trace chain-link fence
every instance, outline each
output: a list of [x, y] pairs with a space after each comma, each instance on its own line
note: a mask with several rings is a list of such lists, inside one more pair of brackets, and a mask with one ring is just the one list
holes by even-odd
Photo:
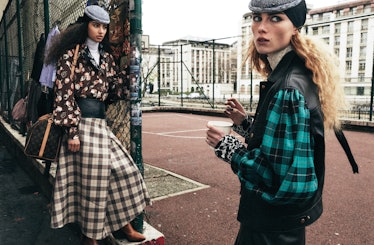
[[[4, 12], [0, 27], [0, 112], [4, 119], [11, 123], [16, 127], [22, 130], [20, 123], [14, 121], [11, 116], [11, 112], [15, 103], [27, 93], [30, 83], [35, 82], [35, 78], [32, 77], [33, 67], [37, 61], [36, 56], [37, 45], [41, 43], [45, 44], [49, 31], [57, 26], [59, 30], [63, 30], [70, 24], [76, 21], [79, 16], [82, 16], [88, 0], [55, 0], [51, 1], [43, 0], [10, 0]], [[115, 134], [128, 149], [130, 149], [130, 109], [130, 102], [119, 102], [109, 106], [107, 113], [108, 117], [108, 122]], [[122, 4], [129, 5], [129, 0], [112, 1], [112, 10]], [[121, 19], [129, 23], [129, 13], [121, 13], [127, 15]], [[122, 69], [127, 69], [127, 64], [121, 64]], [[121, 56], [129, 55], [129, 53], [122, 53]], [[131, 37], [123, 37], [129, 39]]]
[[[129, 100], [116, 102], [110, 105], [107, 110], [107, 121], [113, 132], [122, 143], [129, 151], [142, 174], [144, 174], [141, 140], [142, 115], [141, 110], [141, 91], [140, 87], [141, 79], [140, 73], [141, 49], [142, 45], [141, 41], [141, 0], [55, 0], [51, 1], [45, 0], [9, 0], [0, 23], [0, 117], [25, 134], [26, 124], [13, 121], [11, 112], [16, 102], [25, 96], [31, 86], [39, 82], [39, 79], [33, 76], [34, 66], [43, 59], [43, 50], [39, 60], [37, 54], [40, 43], [44, 48], [49, 32], [57, 26], [60, 31], [64, 29], [70, 24], [75, 22], [83, 14], [85, 6], [89, 4], [98, 4], [108, 9], [111, 21], [109, 28], [109, 40], [112, 46], [113, 54], [121, 69], [125, 70], [128, 77], [130, 92]], [[143, 215], [139, 215], [132, 223], [136, 230], [141, 231], [143, 224]]]

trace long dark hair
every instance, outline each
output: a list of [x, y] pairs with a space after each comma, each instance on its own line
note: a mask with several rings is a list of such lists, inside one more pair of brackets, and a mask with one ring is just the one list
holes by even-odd
[[[74, 23], [69, 25], [66, 29], [62, 31], [51, 40], [51, 43], [45, 56], [44, 61], [45, 64], [52, 64], [57, 62], [58, 60], [67, 50], [72, 49], [78, 44], [84, 44], [88, 36], [88, 24], [90, 20], [84, 21], [83, 22], [78, 20], [78, 21]], [[110, 52], [109, 39], [108, 35], [109, 31], [109, 27], [105, 37], [102, 42], [105, 51]]]
[[44, 61], [45, 64], [51, 64], [56, 62], [66, 51], [66, 50], [74, 48], [76, 44], [80, 44], [84, 43], [87, 37], [88, 33], [88, 22], [76, 22], [76, 23], [69, 25], [66, 29], [62, 31], [51, 40], [51, 44], [48, 48]]

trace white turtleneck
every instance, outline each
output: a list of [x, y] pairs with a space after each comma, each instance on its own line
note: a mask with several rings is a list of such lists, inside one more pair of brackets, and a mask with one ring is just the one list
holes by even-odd
[[98, 65], [101, 63], [99, 63], [100, 61], [100, 55], [98, 47], [99, 47], [99, 43], [92, 40], [93, 39], [87, 38], [86, 40], [86, 44], [92, 56]]
[[290, 45], [283, 49], [267, 55], [267, 60], [269, 61], [270, 67], [274, 70], [278, 64], [285, 54], [292, 50], [292, 49], [291, 45]]

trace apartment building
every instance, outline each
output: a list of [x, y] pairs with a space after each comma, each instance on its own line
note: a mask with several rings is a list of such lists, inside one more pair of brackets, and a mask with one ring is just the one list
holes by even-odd
[[[155, 64], [160, 58], [160, 78], [154, 76], [158, 72], [154, 69], [152, 75], [148, 77], [148, 81], [154, 82], [155, 88], [158, 88], [158, 80], [161, 89], [173, 93], [181, 93], [201, 91], [210, 97], [214, 94], [216, 98], [234, 95], [239, 98], [248, 100], [255, 103], [258, 99], [260, 81], [265, 79], [251, 70], [250, 62], [245, 62], [247, 49], [251, 38], [251, 12], [242, 15], [241, 32], [237, 41], [230, 45], [208, 40], [202, 40], [192, 37], [177, 40], [164, 43], [161, 47], [151, 47], [149, 53], [143, 54], [143, 62], [148, 59], [150, 63]], [[340, 67], [346, 96], [352, 103], [360, 105], [368, 105], [370, 101], [373, 74], [374, 40], [374, 0], [355, 0], [326, 7], [313, 9], [312, 5], [308, 7], [307, 21], [301, 31], [304, 34], [324, 40], [338, 57], [340, 61]], [[145, 73], [152, 67], [146, 67]]]
[[368, 105], [370, 101], [373, 71], [374, 47], [374, 0], [355, 0], [323, 8], [313, 9], [309, 11], [309, 17], [306, 24], [305, 32], [309, 35], [318, 37], [324, 40], [339, 58], [341, 70], [341, 75], [344, 80], [344, 87], [346, 96], [352, 103], [362, 105]]
[[212, 40], [200, 40], [194, 37], [189, 37], [173, 41], [166, 42], [161, 46], [153, 46], [151, 45], [147, 53], [143, 53], [143, 74], [149, 74], [147, 81], [153, 83], [155, 90], [159, 89], [169, 93], [180, 93], [203, 92], [206, 96], [218, 98], [225, 96], [231, 96], [233, 92], [236, 79], [236, 64], [236, 43], [231, 45]]

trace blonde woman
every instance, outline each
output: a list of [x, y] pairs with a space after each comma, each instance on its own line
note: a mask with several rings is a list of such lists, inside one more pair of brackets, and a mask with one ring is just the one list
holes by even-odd
[[319, 45], [300, 35], [300, 28], [304, 25], [307, 11], [305, 0], [252, 0], [249, 5], [252, 15], [252, 26], [253, 38], [248, 53], [248, 59], [256, 70], [266, 77], [267, 82], [261, 82], [259, 104], [254, 118], [247, 116], [243, 106], [234, 98], [228, 99], [225, 114], [232, 119], [235, 131], [244, 137], [246, 145], [234, 136], [225, 134], [212, 126], [208, 126], [206, 143], [214, 148], [217, 156], [230, 164], [233, 171], [238, 177], [241, 183], [241, 196], [238, 214], [238, 219], [241, 225], [235, 245], [262, 244], [288, 245], [292, 244], [305, 245], [305, 227], [316, 221], [322, 213], [322, 193], [325, 171], [325, 129], [339, 128], [338, 110], [343, 104], [343, 97], [339, 82], [336, 63], [332, 55], [319, 49]]

